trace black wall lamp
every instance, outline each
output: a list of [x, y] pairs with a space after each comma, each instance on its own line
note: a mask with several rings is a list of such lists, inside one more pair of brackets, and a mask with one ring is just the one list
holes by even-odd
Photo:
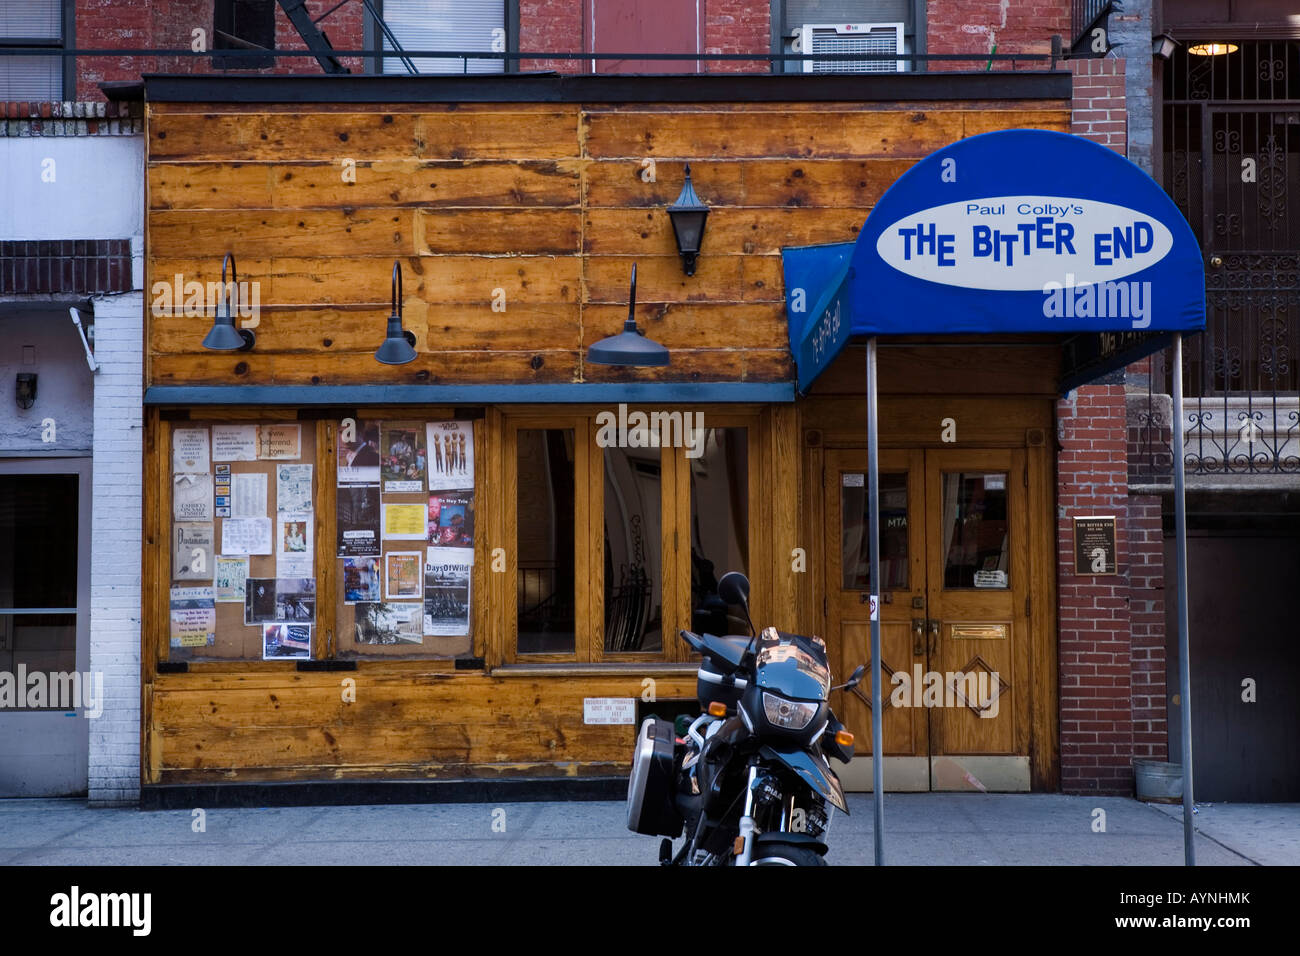
[[666, 366], [670, 364], [669, 350], [664, 346], [645, 337], [637, 327], [634, 316], [636, 296], [636, 263], [632, 267], [628, 314], [623, 331], [617, 335], [605, 338], [591, 345], [587, 353], [587, 361], [595, 364], [630, 367], [647, 366]]
[[[218, 302], [214, 325], [203, 341], [203, 347], [211, 350], [228, 351], [244, 351], [251, 350], [255, 343], [255, 334], [250, 329], [235, 329], [234, 316], [238, 310], [238, 284], [236, 272], [236, 264], [232, 253], [227, 252], [223, 258], [221, 278], [221, 297]], [[231, 280], [229, 297], [234, 303], [228, 306], [227, 300], [226, 267], [228, 262], [230, 266]]]
[[386, 339], [375, 352], [375, 357], [378, 362], [388, 365], [397, 365], [409, 363], [418, 356], [415, 350], [416, 338], [413, 332], [403, 329], [402, 320], [402, 280], [399, 260], [394, 260], [392, 278], [392, 312], [388, 319]]
[[37, 388], [37, 373], [18, 373], [16, 377], [16, 403], [20, 409], [30, 409], [36, 400]]
[[697, 258], [701, 248], [709, 207], [700, 200], [693, 187], [689, 163], [685, 167], [685, 181], [681, 191], [675, 202], [666, 208], [673, 226], [677, 245], [683, 264], [684, 271], [687, 276], [694, 276]]

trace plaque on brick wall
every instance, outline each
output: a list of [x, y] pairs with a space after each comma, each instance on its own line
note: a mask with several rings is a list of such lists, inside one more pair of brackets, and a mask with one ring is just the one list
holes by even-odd
[[1075, 573], [1079, 575], [1117, 575], [1116, 550], [1116, 519], [1112, 516], [1073, 517], [1075, 564]]

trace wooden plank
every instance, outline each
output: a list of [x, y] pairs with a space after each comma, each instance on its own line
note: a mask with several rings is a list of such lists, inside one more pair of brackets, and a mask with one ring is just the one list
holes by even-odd
[[382, 206], [467, 207], [555, 207], [576, 205], [579, 197], [579, 161], [430, 161], [410, 159], [353, 159], [350, 170], [341, 162], [221, 163], [150, 163], [151, 209], [297, 209]]
[[450, 254], [545, 255], [573, 255], [581, 250], [582, 215], [578, 209], [515, 209], [482, 210], [439, 210], [419, 209], [414, 211], [414, 251], [420, 255]]
[[508, 111], [324, 112], [314, 109], [291, 112], [210, 112], [201, 114], [155, 113], [149, 129], [149, 161], [164, 160], [229, 162], [315, 160], [334, 164], [343, 158], [390, 159], [560, 159], [574, 156], [577, 143], [578, 107], [519, 106]]
[[382, 255], [392, 257], [412, 254], [416, 247], [413, 236], [414, 210], [373, 207], [361, 209], [282, 211], [213, 211], [200, 214], [187, 210], [162, 210], [150, 212], [151, 254], [156, 257], [186, 257], [215, 259], [219, 266], [226, 251], [249, 257], [338, 255], [343, 256]]
[[807, 573], [810, 557], [802, 536], [799, 507], [800, 461], [800, 437], [797, 408], [793, 405], [775, 405], [767, 413], [770, 423], [767, 442], [770, 453], [770, 499], [773, 503], [770, 537], [773, 575], [773, 611], [777, 617], [799, 633], [814, 633], [810, 626], [811, 622], [800, 616], [800, 586]]
[[1044, 129], [1069, 133], [1071, 129], [1071, 112], [1066, 109], [1043, 110], [1020, 110], [991, 108], [986, 110], [971, 111], [964, 114], [963, 136], [969, 137], [987, 132], [1010, 129]]
[[590, 257], [585, 260], [584, 302], [627, 304], [632, 264], [637, 264], [637, 303], [705, 303], [783, 302], [782, 262], [779, 256], [751, 256], [705, 255], [698, 260], [695, 276], [684, 275], [680, 256], [674, 255], [619, 256]]
[[[1025, 430], [1032, 427], [1051, 428], [1054, 402], [1046, 398], [1009, 396], [998, 397], [889, 395], [881, 397], [879, 411], [880, 443], [890, 447], [953, 447], [942, 440], [942, 420], [949, 417], [956, 419], [958, 445], [965, 447], [1015, 447], [1023, 444]], [[865, 399], [858, 397], [812, 398], [801, 404], [804, 426], [819, 430], [821, 442], [828, 447], [865, 447]]]
[[[783, 307], [779, 304], [735, 305], [723, 303], [698, 303], [643, 305], [637, 302], [637, 325], [647, 336], [673, 350], [675, 362], [677, 349], [733, 349], [738, 351], [788, 348], [788, 331]], [[626, 305], [590, 305], [583, 310], [582, 343], [585, 347], [620, 330], [627, 314]]]
[[318, 613], [317, 626], [312, 629], [313, 657], [320, 659], [332, 656], [337, 645], [335, 632], [339, 591], [337, 548], [337, 421], [318, 420], [315, 424], [315, 455], [312, 496], [315, 515], [314, 527], [315, 531], [314, 552], [316, 560], [316, 589]]
[[963, 137], [966, 110], [846, 110], [773, 111], [764, 115], [760, 123], [749, 113], [714, 111], [667, 113], [662, 110], [639, 110], [634, 108], [608, 113], [589, 112], [585, 119], [587, 128], [586, 151], [591, 158], [616, 158], [666, 157], [688, 160], [701, 154], [702, 148], [715, 157], [856, 158], [869, 156], [920, 158]]
[[[856, 239], [870, 210], [858, 208], [812, 209], [786, 208], [721, 208], [710, 213], [703, 242], [701, 259], [719, 255], [778, 255], [783, 247], [838, 242], [850, 242]], [[674, 255], [677, 249], [670, 221], [660, 210], [614, 209], [590, 209], [585, 213], [583, 250], [591, 255]]]
[[748, 381], [789, 381], [792, 377], [792, 364], [787, 350], [741, 349], [677, 349], [672, 353], [670, 366], [655, 368], [623, 368], [586, 363], [583, 367], [583, 376], [585, 381], [617, 382], [672, 381], [713, 382]]
[[[985, 346], [974, 341], [964, 346], [888, 346], [880, 349], [878, 367], [880, 376], [878, 390], [881, 394], [946, 394], [959, 393], [983, 395], [1008, 393], [1056, 396], [1059, 377], [1060, 347], [1048, 345]], [[817, 380], [810, 391], [813, 395], [864, 394], [864, 346], [850, 345]]]

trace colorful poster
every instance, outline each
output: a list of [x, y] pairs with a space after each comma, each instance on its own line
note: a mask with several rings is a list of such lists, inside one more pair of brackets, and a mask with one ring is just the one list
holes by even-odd
[[249, 559], [245, 556], [229, 556], [217, 555], [216, 560], [216, 569], [214, 583], [217, 603], [244, 603], [246, 584], [249, 571]]
[[380, 588], [380, 558], [371, 556], [343, 557], [343, 583], [345, 603], [349, 605], [361, 602], [377, 602], [383, 600]]
[[425, 490], [426, 458], [423, 429], [418, 426], [392, 426], [385, 424], [381, 430], [382, 443], [381, 468], [382, 489], [384, 493], [419, 492]]
[[444, 421], [427, 423], [428, 479], [430, 491], [474, 488], [473, 421]]
[[470, 491], [436, 492], [429, 495], [427, 510], [427, 543], [431, 546], [453, 547], [467, 549], [470, 563], [472, 563], [474, 540], [474, 493]]
[[170, 588], [170, 646], [174, 648], [208, 646], [215, 644], [216, 620], [215, 616], [214, 591], [212, 587]]
[[178, 428], [173, 431], [173, 473], [205, 473], [209, 471], [209, 434], [207, 428]]
[[276, 467], [277, 488], [276, 495], [277, 511], [284, 512], [313, 511], [312, 488], [313, 465], [309, 464], [287, 464]]
[[221, 553], [228, 555], [271, 555], [272, 523], [269, 517], [238, 518], [226, 519], [222, 523]]
[[421, 599], [422, 593], [423, 554], [416, 552], [387, 552], [384, 556], [385, 564], [386, 598], [400, 600]]
[[232, 507], [232, 517], [236, 519], [266, 517], [268, 512], [267, 503], [268, 482], [266, 473], [261, 472], [233, 474]]
[[213, 477], [207, 474], [182, 474], [174, 474], [173, 485], [173, 516], [176, 521], [209, 522], [213, 520]]
[[232, 481], [230, 464], [214, 464], [215, 474], [214, 496], [215, 506], [215, 516], [221, 518], [231, 518], [231, 491]]
[[424, 541], [426, 537], [426, 506], [418, 504], [395, 504], [383, 503], [383, 539]]
[[465, 552], [460, 549], [432, 547], [427, 549], [424, 578], [423, 634], [430, 636], [465, 636], [469, 634], [470, 594], [471, 565], [464, 559]]
[[263, 659], [311, 659], [311, 624], [263, 624]]
[[212, 582], [214, 570], [213, 553], [213, 525], [209, 523], [178, 523], [173, 526], [173, 580], [200, 580]]
[[257, 426], [252, 424], [244, 425], [212, 425], [212, 458], [214, 462], [253, 461], [257, 460]]
[[345, 418], [339, 425], [337, 482], [339, 486], [355, 484], [378, 485], [380, 478], [380, 427], [378, 422]]
[[337, 556], [378, 556], [381, 552], [379, 532], [380, 520], [380, 502], [379, 485], [338, 487], [337, 492]]
[[423, 640], [422, 625], [422, 605], [418, 603], [360, 603], [355, 606], [355, 641], [359, 644], [375, 644], [390, 645], [402, 643], [420, 644]]
[[301, 457], [301, 426], [297, 424], [258, 425], [258, 459], [294, 460]]
[[313, 578], [313, 513], [309, 511], [301, 512], [283, 512], [277, 512], [277, 578]]
[[246, 625], [266, 623], [311, 623], [315, 622], [316, 596], [315, 580], [311, 578], [297, 579], [247, 579], [244, 618]]

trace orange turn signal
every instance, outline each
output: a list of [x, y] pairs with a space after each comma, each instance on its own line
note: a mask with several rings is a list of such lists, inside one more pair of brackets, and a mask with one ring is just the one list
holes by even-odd
[[834, 738], [837, 744], [844, 747], [850, 747], [854, 744], [855, 737], [853, 733], [844, 729], [837, 731]]
[[716, 701], [710, 703], [708, 707], [708, 712], [710, 716], [720, 718], [725, 717], [727, 712], [727, 707], [725, 703]]

